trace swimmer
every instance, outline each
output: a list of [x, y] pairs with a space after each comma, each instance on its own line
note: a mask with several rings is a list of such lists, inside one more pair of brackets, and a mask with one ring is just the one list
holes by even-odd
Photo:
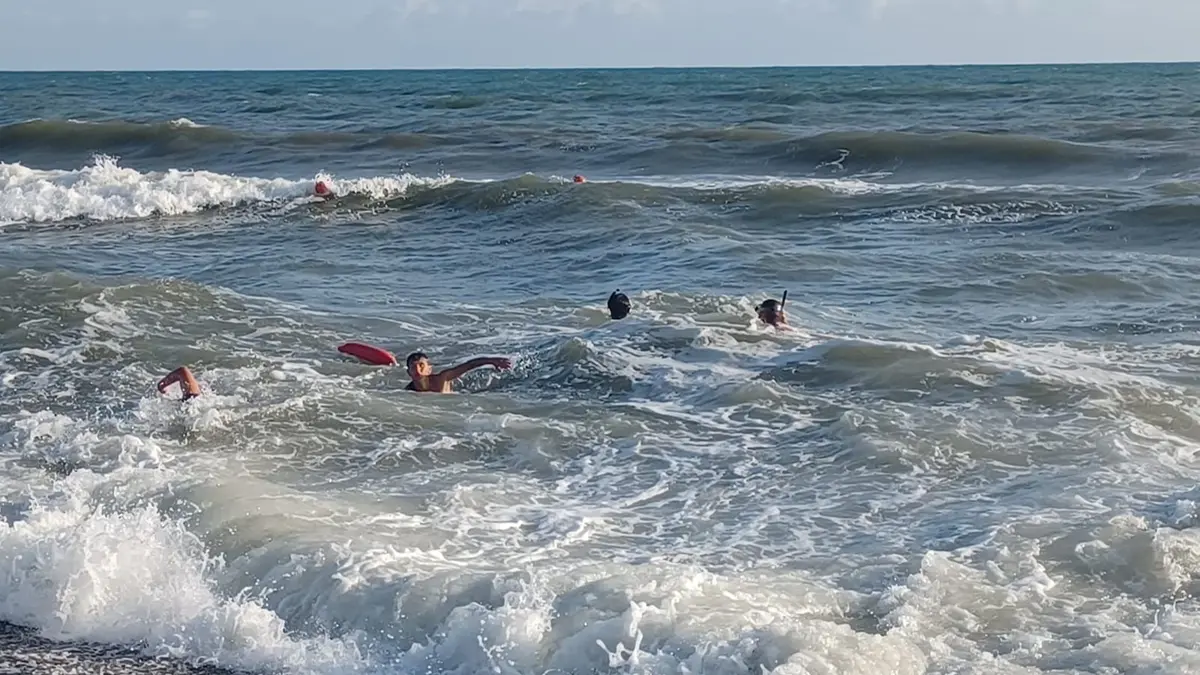
[[201, 395], [201, 391], [200, 386], [188, 367], [181, 366], [170, 373], [158, 382], [157, 386], [158, 390], [161, 394], [165, 394], [167, 389], [173, 384], [178, 383], [182, 392], [182, 401], [187, 401]]
[[336, 195], [324, 181], [317, 181], [315, 184], [313, 193], [315, 197], [328, 201], [336, 198]]
[[613, 320], [619, 320], [624, 318], [630, 313], [631, 305], [629, 298], [618, 289], [608, 297], [607, 305], [610, 315]]
[[576, 174], [573, 178], [573, 182], [577, 184], [581, 184], [587, 182], [586, 177], [580, 174]]
[[766, 300], [756, 307], [757, 316], [765, 324], [778, 328], [782, 328], [787, 326], [786, 315], [784, 309], [784, 303], [786, 300], [786, 293], [783, 302], [773, 299]]
[[[499, 370], [509, 370], [512, 366], [510, 359], [495, 357], [476, 358], [439, 373], [433, 373], [431, 365], [426, 355], [418, 352], [410, 355], [407, 359], [407, 369], [412, 381], [406, 387], [408, 391], [442, 393], [451, 393], [451, 383], [470, 371], [481, 367], [492, 366]], [[201, 395], [200, 385], [188, 367], [181, 366], [162, 378], [157, 385], [158, 391], [163, 395], [174, 384], [179, 384], [182, 395], [181, 400], [186, 402]]]
[[425, 393], [451, 393], [453, 381], [461, 377], [471, 370], [491, 365], [498, 370], [508, 370], [513, 366], [509, 359], [497, 357], [486, 357], [472, 359], [457, 366], [435, 373], [427, 356], [419, 351], [409, 355], [406, 360], [406, 366], [411, 382], [406, 386], [406, 390]]

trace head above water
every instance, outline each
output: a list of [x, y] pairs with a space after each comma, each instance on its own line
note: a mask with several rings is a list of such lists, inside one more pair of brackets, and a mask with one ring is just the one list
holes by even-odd
[[786, 315], [784, 311], [783, 305], [780, 301], [773, 299], [769, 299], [764, 301], [756, 307], [756, 312], [760, 320], [769, 325], [776, 326], [786, 324]]
[[432, 374], [432, 366], [426, 354], [422, 352], [415, 352], [407, 356], [406, 361], [406, 368], [410, 377], [414, 378], [423, 377], [427, 377]]
[[619, 320], [624, 318], [630, 313], [631, 303], [628, 297], [618, 289], [610, 295], [607, 304], [612, 320]]

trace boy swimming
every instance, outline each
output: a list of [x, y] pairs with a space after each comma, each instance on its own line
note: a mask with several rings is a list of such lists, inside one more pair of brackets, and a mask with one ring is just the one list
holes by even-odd
[[[481, 367], [492, 366], [499, 370], [509, 370], [512, 366], [510, 359], [497, 357], [486, 357], [473, 359], [443, 371], [435, 373], [427, 356], [423, 353], [417, 352], [407, 358], [406, 365], [411, 381], [405, 388], [409, 391], [428, 393], [452, 393], [452, 383], [470, 371]], [[182, 394], [181, 401], [188, 401], [201, 395], [200, 385], [187, 366], [180, 366], [160, 380], [157, 385], [158, 391], [163, 395], [172, 384], [179, 384]]]
[[453, 382], [470, 371], [481, 367], [492, 366], [499, 370], [508, 370], [513, 366], [509, 359], [497, 357], [485, 357], [473, 359], [443, 371], [435, 373], [427, 355], [421, 352], [415, 352], [406, 357], [406, 369], [412, 381], [405, 388], [409, 391], [428, 393], [451, 393]]

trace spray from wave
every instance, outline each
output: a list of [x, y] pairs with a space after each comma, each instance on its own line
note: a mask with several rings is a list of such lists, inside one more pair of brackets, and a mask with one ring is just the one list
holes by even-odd
[[[0, 223], [41, 223], [80, 219], [104, 221], [143, 218], [158, 215], [179, 215], [256, 203], [311, 203], [315, 179], [332, 180], [327, 175], [304, 180], [231, 176], [207, 171], [172, 170], [142, 173], [132, 168], [120, 166], [116, 158], [99, 155], [91, 165], [77, 170], [38, 170], [18, 164], [0, 163]], [[451, 182], [451, 178], [433, 179], [400, 174], [399, 176], [337, 181], [334, 188], [343, 193], [356, 193], [378, 198], [404, 196], [413, 186], [434, 186]]]

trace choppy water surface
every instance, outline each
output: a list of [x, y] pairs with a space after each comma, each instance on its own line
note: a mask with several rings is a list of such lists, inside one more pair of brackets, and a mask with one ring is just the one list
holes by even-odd
[[[1200, 73], [1194, 65], [1161, 66], [923, 69], [171, 74], [0, 74], [0, 425], [0, 620], [35, 630], [4, 638], [18, 663], [97, 659], [121, 647], [176, 660], [135, 666], [164, 673], [187, 663], [258, 672], [343, 673], [1069, 674], [1200, 672], [1200, 537], [1197, 526], [1200, 425], [1200, 243]], [[349, 339], [428, 354], [440, 365], [483, 354], [513, 357], [513, 372], [475, 371], [453, 397], [407, 394], [403, 372], [352, 363], [334, 349]], [[154, 381], [183, 362], [195, 368], [206, 395], [186, 406], [155, 393]], [[792, 331], [776, 332], [753, 322], [753, 305], [788, 288]], [[618, 286], [634, 299], [631, 318], [611, 323], [602, 302]], [[318, 178], [343, 196], [331, 204], [309, 198]]]

